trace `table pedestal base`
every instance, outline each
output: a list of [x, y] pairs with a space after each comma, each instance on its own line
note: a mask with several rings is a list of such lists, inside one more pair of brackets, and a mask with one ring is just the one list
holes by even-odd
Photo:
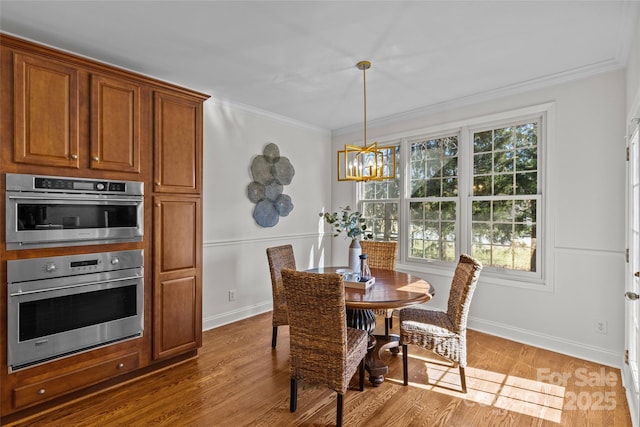
[[383, 335], [372, 335], [375, 329], [376, 321], [375, 316], [371, 310], [351, 309], [347, 309], [347, 326], [364, 330], [369, 333], [369, 350], [365, 360], [365, 365], [369, 375], [369, 381], [374, 386], [378, 386], [384, 382], [384, 377], [388, 372], [388, 367], [381, 358], [381, 354], [386, 350], [390, 350], [394, 353], [398, 353], [399, 337], [391, 334], [387, 336]]

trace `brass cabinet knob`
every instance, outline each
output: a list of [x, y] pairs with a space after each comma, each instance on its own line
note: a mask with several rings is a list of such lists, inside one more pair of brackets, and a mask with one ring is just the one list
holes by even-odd
[[120, 369], [124, 368], [125, 364], [124, 366], [124, 363], [119, 363], [117, 366], [118, 369]]
[[45, 394], [46, 390], [43, 388], [38, 390], [38, 394], [42, 395]]
[[71, 159], [76, 160], [78, 159], [78, 155], [77, 154], [73, 154], [69, 157], [71, 157]]
[[99, 161], [99, 157], [95, 156], [91, 158], [93, 159], [91, 160], [98, 161]]

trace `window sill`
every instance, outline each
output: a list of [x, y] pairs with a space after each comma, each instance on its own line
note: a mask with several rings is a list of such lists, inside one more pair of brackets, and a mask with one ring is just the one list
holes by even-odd
[[[547, 281], [536, 279], [528, 279], [520, 277], [515, 277], [506, 273], [501, 273], [493, 269], [489, 270], [485, 269], [481, 273], [479, 280], [481, 284], [486, 285], [505, 286], [511, 288], [519, 288], [544, 292], [554, 292], [551, 284]], [[426, 280], [431, 275], [446, 277], [449, 281], [453, 276], [455, 268], [455, 264], [448, 265], [437, 263], [398, 263], [396, 265], [396, 269], [403, 272], [414, 273], [417, 275], [426, 275]]]

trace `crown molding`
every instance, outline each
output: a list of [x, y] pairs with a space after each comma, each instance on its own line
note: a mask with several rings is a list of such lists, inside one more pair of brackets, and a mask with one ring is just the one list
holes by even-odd
[[301, 121], [281, 115], [249, 105], [227, 100], [221, 100], [213, 97], [206, 103], [211, 103], [222, 108], [229, 108], [238, 110], [278, 122], [280, 122], [286, 125], [317, 133], [326, 136], [331, 136], [331, 132], [329, 129], [323, 128]]
[[[451, 100], [433, 104], [381, 118], [368, 121], [366, 126], [370, 129], [381, 127], [403, 121], [427, 116], [444, 111], [461, 108], [475, 104], [486, 102], [564, 83], [583, 79], [624, 68], [624, 65], [614, 58], [604, 61], [570, 70], [487, 91]], [[361, 123], [337, 129], [332, 131], [332, 137], [344, 135], [360, 131], [362, 127]]]

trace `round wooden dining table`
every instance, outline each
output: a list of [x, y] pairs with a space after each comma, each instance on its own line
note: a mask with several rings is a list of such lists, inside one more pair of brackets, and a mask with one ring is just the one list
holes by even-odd
[[[398, 271], [371, 268], [372, 275], [375, 279], [375, 283], [365, 290], [345, 286], [345, 304], [347, 308], [347, 322], [348, 326], [367, 330], [370, 336], [369, 351], [366, 361], [366, 365], [370, 381], [374, 386], [378, 386], [384, 381], [384, 377], [388, 372], [388, 366], [379, 358], [383, 351], [389, 350], [397, 352], [399, 341], [399, 336], [394, 334], [384, 335], [374, 335], [375, 323], [375, 316], [372, 309], [396, 309], [430, 301], [434, 294], [434, 290], [430, 283], [419, 277]], [[346, 267], [321, 267], [306, 271], [323, 274], [328, 273], [334, 273]]]

